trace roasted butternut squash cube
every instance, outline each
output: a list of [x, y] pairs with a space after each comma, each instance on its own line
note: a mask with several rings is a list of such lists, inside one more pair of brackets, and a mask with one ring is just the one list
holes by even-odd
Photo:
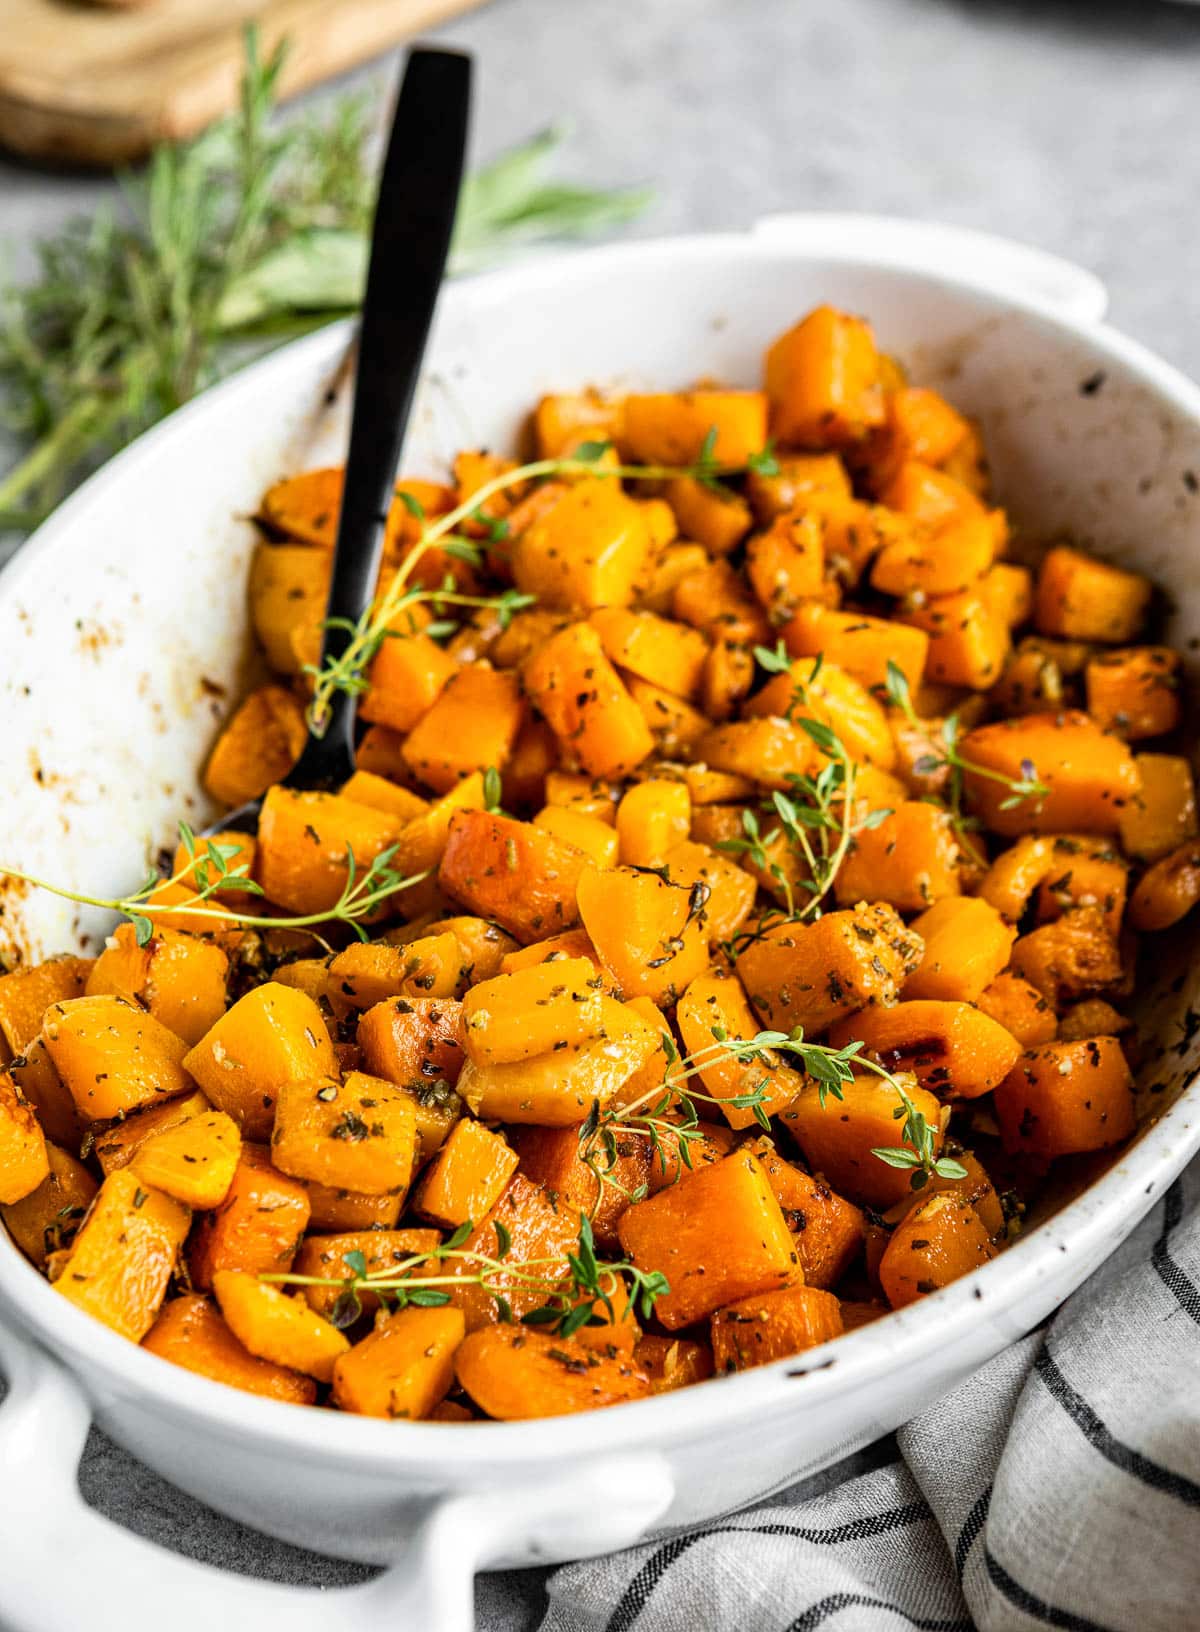
[[37, 1187], [19, 1201], [0, 1208], [0, 1215], [17, 1245], [36, 1267], [45, 1272], [48, 1256], [69, 1246], [98, 1188], [97, 1182], [83, 1164], [67, 1151], [49, 1142], [46, 1147], [48, 1174]]
[[704, 890], [703, 907], [709, 944], [716, 944], [731, 938], [746, 922], [753, 907], [756, 892], [755, 882], [732, 857], [721, 854], [706, 844], [687, 839], [669, 850], [664, 861], [670, 881], [685, 888], [699, 900]]
[[342, 1333], [312, 1309], [302, 1297], [294, 1297], [252, 1275], [238, 1271], [224, 1270], [215, 1273], [213, 1287], [222, 1315], [237, 1338], [249, 1352], [273, 1364], [306, 1374], [325, 1384], [332, 1381], [336, 1361], [351, 1347]]
[[659, 867], [673, 848], [688, 838], [691, 819], [691, 800], [686, 784], [669, 779], [652, 777], [632, 787], [623, 797], [617, 811], [616, 828], [622, 865], [638, 867]]
[[594, 1170], [582, 1160], [580, 1150], [580, 1124], [561, 1127], [520, 1127], [513, 1129], [512, 1142], [520, 1161], [520, 1172], [551, 1194], [560, 1197], [590, 1217], [596, 1241], [603, 1247], [613, 1247], [617, 1244], [616, 1223], [630, 1200], [647, 1192], [652, 1148], [647, 1138], [614, 1127], [615, 1159], [609, 1168], [603, 1154], [598, 1158], [607, 1183], [597, 1179]]
[[51, 958], [39, 964], [0, 975], [0, 1034], [12, 1056], [23, 1056], [40, 1034], [46, 1010], [53, 1004], [82, 996], [94, 960], [70, 957]]
[[783, 718], [769, 716], [730, 722], [712, 727], [697, 743], [695, 751], [701, 762], [712, 768], [754, 781], [765, 787], [783, 791], [789, 789], [792, 777], [813, 775], [821, 768], [821, 754], [813, 739], [804, 729]]
[[600, 818], [578, 809], [556, 805], [546, 805], [533, 819], [533, 825], [542, 829], [561, 842], [579, 850], [598, 866], [609, 867], [616, 865], [618, 857], [618, 837], [612, 825]]
[[394, 997], [452, 999], [459, 989], [464, 963], [461, 945], [453, 932], [423, 936], [398, 946], [380, 942], [354, 942], [334, 957], [329, 964], [326, 994], [336, 1013], [367, 1010]]
[[123, 924], [114, 932], [88, 975], [86, 995], [118, 995], [145, 1008], [153, 1017], [190, 1045], [198, 1041], [224, 1011], [229, 962], [226, 952], [212, 941], [166, 929], [156, 931], [145, 946], [138, 946], [133, 924]]
[[664, 1273], [671, 1289], [656, 1303], [655, 1316], [670, 1332], [690, 1325], [736, 1299], [779, 1289], [798, 1273], [798, 1258], [790, 1231], [760, 1163], [748, 1152], [741, 1151], [683, 1177], [679, 1183], [627, 1208], [617, 1226], [622, 1249], [641, 1271]]
[[955, 594], [942, 594], [932, 597], [926, 605], [904, 614], [905, 622], [925, 631], [930, 637], [924, 672], [929, 681], [987, 691], [1000, 677], [1012, 648], [1008, 623], [993, 611], [986, 599], [973, 590]]
[[988, 1233], [973, 1207], [956, 1195], [941, 1192], [921, 1201], [895, 1228], [882, 1256], [879, 1268], [879, 1280], [892, 1308], [901, 1308], [953, 1282], [993, 1257], [996, 1253]]
[[922, 939], [924, 950], [920, 965], [906, 981], [903, 990], [904, 999], [930, 999], [975, 1002], [1006, 966], [1017, 932], [991, 903], [978, 897], [951, 895], [938, 901], [912, 921], [912, 929]]
[[749, 1147], [761, 1164], [793, 1236], [806, 1286], [830, 1289], [836, 1286], [862, 1249], [866, 1221], [860, 1209], [834, 1192], [823, 1179], [815, 1178], [779, 1156], [771, 1139], [764, 1135]]
[[1118, 1145], [1133, 1133], [1136, 1122], [1131, 1074], [1119, 1041], [1113, 1037], [1100, 1037], [1071, 1042], [1050, 1042], [1024, 1055], [995, 1094], [995, 1109], [1006, 1151], [1052, 1158]]
[[216, 1108], [231, 1116], [248, 1140], [268, 1138], [274, 1123], [276, 1098], [283, 1083], [334, 1073], [336, 1062], [328, 1029], [318, 1005], [302, 991], [268, 981], [240, 998], [187, 1054], [183, 1064]]
[[411, 1179], [416, 1153], [416, 1119], [412, 1098], [387, 1081], [352, 1070], [341, 1083], [334, 1077], [289, 1080], [279, 1087], [271, 1145], [272, 1159], [279, 1168], [293, 1177], [371, 1195], [382, 1195], [405, 1190]]
[[333, 906], [342, 894], [349, 877], [348, 858], [352, 853], [357, 876], [361, 878], [378, 855], [398, 840], [402, 825], [395, 817], [333, 794], [295, 790], [276, 785], [267, 791], [260, 814], [257, 863], [258, 880], [269, 900], [297, 915], [321, 914]]
[[[962, 758], [972, 767], [965, 774], [966, 792], [974, 810], [990, 830], [1010, 838], [1026, 832], [1116, 833], [1124, 812], [1140, 790], [1140, 778], [1136, 763], [1126, 744], [1102, 732], [1084, 713], [1066, 711], [1056, 714], [1036, 714], [977, 727], [964, 735], [959, 746]], [[1012, 784], [1035, 779], [1048, 787], [1047, 794], [1014, 799]]]
[[196, 1210], [210, 1210], [220, 1205], [229, 1192], [241, 1153], [242, 1138], [235, 1122], [223, 1113], [210, 1111], [187, 1119], [146, 1139], [136, 1150], [130, 1169], [144, 1182]]
[[793, 661], [786, 672], [773, 675], [745, 706], [747, 716], [775, 715], [794, 722], [804, 718], [814, 719], [836, 733], [849, 758], [890, 771], [896, 763], [896, 748], [885, 710], [861, 681], [832, 661], [805, 659]]
[[72, 1096], [81, 1115], [91, 1121], [108, 1120], [169, 1097], [186, 1093], [194, 1084], [184, 1064], [187, 1044], [153, 1017], [123, 999], [113, 996], [84, 996], [53, 1003], [46, 1011], [42, 1035], [53, 1065]]
[[470, 1332], [455, 1355], [455, 1374], [460, 1385], [487, 1416], [501, 1421], [564, 1415], [649, 1396], [649, 1378], [632, 1357], [620, 1352], [612, 1356], [602, 1355], [576, 1338], [564, 1339], [545, 1333], [508, 1325]]
[[960, 848], [950, 815], [925, 801], [906, 801], [876, 826], [860, 828], [854, 836], [850, 850], [834, 881], [836, 899], [843, 907], [865, 899], [887, 902], [902, 912], [921, 912], [936, 902], [960, 894]]
[[20, 1091], [9, 1071], [0, 1072], [0, 1205], [6, 1206], [20, 1201], [37, 1189], [50, 1174], [45, 1138], [33, 1108]]
[[392, 1231], [397, 1224], [406, 1199], [406, 1192], [375, 1196], [309, 1181], [304, 1187], [311, 1207], [311, 1227], [321, 1232]]
[[1140, 740], [1172, 732], [1181, 720], [1181, 660], [1179, 654], [1167, 647], [1138, 647], [1100, 655], [1088, 663], [1086, 671], [1087, 711], [1100, 727], [1111, 730], [1127, 740]]
[[[801, 1092], [804, 1078], [777, 1051], [767, 1048], [756, 1049], [749, 1058], [740, 1059], [726, 1044], [754, 1040], [760, 1029], [738, 977], [714, 971], [692, 981], [677, 1002], [676, 1019], [686, 1052], [697, 1068], [705, 1091], [721, 1102], [720, 1109], [732, 1128], [743, 1129], [761, 1120], [759, 1112], [769, 1117], [776, 1114]], [[734, 1103], [758, 1095], [757, 1105]]]
[[907, 929], [892, 907], [881, 903], [826, 914], [813, 923], [781, 923], [767, 926], [745, 945], [737, 959], [737, 969], [753, 1007], [766, 1025], [786, 1032], [802, 1025], [807, 1036], [821, 1033], [840, 1017], [872, 1005], [894, 1003], [903, 984], [919, 965], [924, 949], [919, 936]]
[[879, 355], [869, 323], [823, 304], [775, 341], [765, 356], [765, 386], [770, 405], [770, 434], [785, 446], [819, 449], [852, 446], [885, 422], [886, 412]]
[[604, 778], [628, 777], [652, 751], [653, 741], [642, 714], [605, 653], [598, 631], [589, 623], [575, 623], [550, 638], [526, 662], [522, 672], [525, 689], [558, 740], [564, 760], [578, 764], [590, 776]]
[[1038, 573], [1034, 616], [1037, 629], [1041, 634], [1081, 640], [1121, 644], [1135, 639], [1139, 633], [1151, 598], [1151, 585], [1145, 577], [1119, 569], [1066, 545], [1049, 550]]
[[[893, 1086], [880, 1077], [859, 1073], [851, 1082], [841, 1084], [841, 1098], [829, 1091], [823, 1107], [815, 1083], [780, 1116], [796, 1140], [811, 1170], [823, 1176], [833, 1188], [861, 1205], [880, 1209], [889, 1207], [910, 1193], [911, 1170], [892, 1167], [872, 1153], [876, 1148], [903, 1147], [903, 1107]], [[909, 1097], [934, 1131], [936, 1148], [940, 1148], [941, 1107], [936, 1097], [907, 1076], [902, 1082]]]
[[361, 768], [355, 771], [339, 790], [341, 796], [394, 817], [403, 823], [408, 823], [427, 813], [430, 807], [428, 801], [386, 776]]
[[390, 1315], [335, 1363], [333, 1378], [333, 1400], [341, 1410], [373, 1417], [414, 1420], [427, 1418], [454, 1383], [454, 1355], [466, 1335], [462, 1312], [452, 1307], [432, 1308], [408, 1307]]
[[272, 671], [286, 675], [300, 674], [306, 661], [314, 661], [319, 650], [331, 575], [331, 554], [302, 545], [260, 542], [251, 560], [248, 593], [252, 626]]
[[912, 999], [887, 1008], [877, 1007], [836, 1025], [829, 1035], [832, 1045], [839, 1048], [856, 1039], [890, 1071], [911, 1071], [923, 1087], [943, 1098], [973, 1098], [994, 1088], [1008, 1073], [1022, 1051], [1021, 1044], [995, 1020], [967, 1002]]
[[740, 1299], [713, 1313], [711, 1324], [714, 1367], [718, 1374], [744, 1370], [803, 1352], [841, 1335], [844, 1330], [838, 1298], [828, 1291], [801, 1284]]
[[752, 468], [746, 475], [745, 491], [755, 518], [762, 525], [767, 525], [783, 512], [804, 503], [834, 501], [843, 504], [853, 503], [852, 483], [841, 458], [836, 454], [781, 454], [776, 455], [777, 474], [768, 474]]
[[713, 1357], [709, 1344], [690, 1339], [646, 1335], [638, 1340], [634, 1352], [635, 1361], [648, 1375], [652, 1394], [671, 1392], [706, 1380], [713, 1375]]
[[1191, 764], [1181, 756], [1154, 754], [1138, 754], [1135, 761], [1141, 784], [1138, 792], [1122, 811], [1119, 826], [1121, 845], [1129, 857], [1148, 862], [1156, 861], [1197, 835], [1195, 790]]
[[[465, 778], [440, 799], [431, 804], [426, 812], [408, 822], [398, 834], [392, 866], [405, 877], [432, 870], [435, 875], [448, 841], [450, 824], [459, 811], [484, 811], [484, 777], [481, 773]], [[410, 915], [428, 908], [418, 902], [420, 895], [432, 885], [436, 895], [435, 880], [427, 880], [404, 894], [405, 911]]]
[[488, 1120], [559, 1127], [580, 1123], [595, 1103], [606, 1104], [659, 1047], [659, 1033], [628, 1005], [602, 995], [600, 1027], [596, 1035], [534, 1057], [505, 1064], [477, 1064], [468, 1058], [459, 1077], [458, 1092], [477, 1117]]
[[701, 482], [691, 477], [682, 476], [669, 479], [663, 493], [673, 511], [681, 534], [700, 543], [712, 555], [726, 555], [735, 549], [751, 528], [753, 519], [749, 503], [730, 488], [717, 483]]
[[705, 448], [712, 461], [737, 468], [744, 467], [752, 454], [762, 451], [767, 441], [767, 399], [762, 393], [752, 391], [699, 389], [681, 392], [627, 395], [623, 402], [623, 422], [620, 431], [622, 452], [631, 461], [654, 465], [677, 466], [694, 463]]
[[518, 1166], [518, 1156], [501, 1135], [491, 1131], [473, 1118], [461, 1118], [424, 1173], [413, 1199], [413, 1208], [429, 1221], [452, 1229], [464, 1223], [480, 1221], [492, 1210]]
[[526, 705], [515, 673], [493, 669], [484, 662], [461, 668], [451, 677], [430, 709], [412, 730], [403, 749], [406, 762], [417, 779], [442, 794], [466, 777], [490, 767], [499, 770], [508, 762], [525, 714]]
[[994, 1019], [1016, 1038], [1023, 1048], [1030, 1049], [1055, 1038], [1057, 1030], [1057, 1021], [1054, 1008], [1036, 987], [1011, 971], [1004, 971], [989, 984], [977, 1000], [979, 1008]]
[[812, 658], [823, 652], [828, 660], [845, 670], [870, 689], [886, 686], [889, 661], [899, 667], [914, 694], [922, 679], [929, 650], [929, 637], [925, 630], [861, 613], [830, 609], [813, 601], [803, 604], [783, 630], [784, 642], [792, 656]]
[[976, 584], [976, 592], [992, 614], [1011, 630], [1028, 621], [1032, 613], [1033, 603], [1033, 577], [1029, 568], [1006, 561], [996, 561]]
[[445, 892], [473, 912], [496, 921], [525, 945], [572, 927], [578, 921], [577, 884], [587, 863], [585, 855], [531, 824], [477, 810], [455, 813], [437, 875]]
[[150, 1352], [194, 1373], [262, 1397], [300, 1405], [314, 1405], [317, 1390], [311, 1378], [253, 1355], [237, 1338], [210, 1299], [201, 1294], [186, 1293], [165, 1302], [141, 1345]]
[[44, 1041], [39, 1035], [27, 1047], [25, 1052], [15, 1057], [7, 1069], [16, 1088], [32, 1106], [46, 1138], [58, 1145], [78, 1150], [84, 1137], [86, 1124], [80, 1114], [73, 1098], [54, 1066]]
[[588, 621], [599, 635], [604, 651], [613, 664], [678, 697], [694, 699], [699, 692], [709, 642], [696, 630], [650, 612], [608, 607], [593, 611]]
[[585, 958], [556, 960], [514, 973], [503, 974], [472, 987], [464, 999], [465, 1045], [468, 1056], [477, 1065], [512, 1063], [583, 1042], [597, 1035], [603, 1023], [602, 995], [592, 962]]
[[[344, 1283], [354, 1275], [356, 1256], [361, 1253], [367, 1275], [380, 1277], [392, 1273], [398, 1276], [402, 1268], [414, 1258], [432, 1253], [441, 1242], [440, 1232], [434, 1229], [411, 1229], [368, 1228], [342, 1234], [311, 1234], [306, 1236], [295, 1259], [294, 1270], [296, 1274], [320, 1279], [329, 1284], [309, 1284], [302, 1291], [313, 1310], [338, 1325], [335, 1309], [345, 1289]], [[373, 1313], [380, 1307], [380, 1299], [377, 1293], [362, 1289], [355, 1294], [362, 1313]]]
[[822, 595], [825, 575], [824, 528], [818, 512], [799, 510], [782, 513], [767, 529], [751, 537], [746, 550], [746, 574], [772, 625], [780, 626], [791, 620], [802, 601]]
[[771, 637], [771, 626], [764, 610], [746, 586], [741, 575], [727, 560], [709, 561], [679, 579], [672, 594], [672, 611], [675, 618], [704, 632], [712, 639], [738, 644], [768, 641]]
[[698, 891], [668, 881], [656, 873], [621, 867], [605, 871], [588, 866], [579, 877], [577, 896], [580, 915], [601, 959], [627, 997], [645, 996], [662, 1006], [669, 1005], [708, 964], [708, 935], [704, 899]]
[[106, 1177], [77, 1233], [54, 1285], [64, 1297], [131, 1341], [140, 1342], [150, 1328], [164, 1296], [191, 1219], [189, 1209], [161, 1192], [144, 1187], [134, 1173], [124, 1170]]
[[363, 719], [401, 733], [411, 732], [432, 708], [453, 676], [458, 672], [458, 666], [451, 654], [422, 631], [397, 631], [384, 640], [370, 666], [368, 691], [358, 708]]
[[[518, 1172], [491, 1213], [480, 1222], [462, 1244], [462, 1252], [495, 1258], [501, 1248], [496, 1223], [503, 1225], [511, 1242], [506, 1258], [513, 1266], [540, 1259], [539, 1272], [547, 1283], [553, 1284], [568, 1273], [566, 1254], [578, 1251], [579, 1211], [564, 1199], [552, 1195]], [[500, 1321], [503, 1317], [494, 1295], [469, 1278], [476, 1272], [469, 1257], [450, 1261], [449, 1273], [463, 1277], [465, 1283], [451, 1291], [454, 1305], [463, 1311], [468, 1333]], [[545, 1303], [545, 1293], [525, 1283], [529, 1278], [508, 1270], [489, 1276], [490, 1285], [505, 1299], [517, 1319]]]
[[303, 706], [285, 686], [271, 684], [251, 691], [226, 723], [210, 755], [204, 774], [204, 787], [216, 801], [234, 808], [262, 795], [273, 784], [282, 780], [295, 763], [303, 746], [307, 732]]
[[541, 397], [534, 411], [534, 433], [539, 458], [559, 458], [569, 448], [574, 448], [581, 438], [616, 442], [623, 409], [619, 399], [608, 399], [593, 391], [580, 394], [551, 394]]
[[1011, 958], [1012, 971], [1033, 984], [1056, 1009], [1066, 1001], [1114, 985], [1123, 975], [1120, 949], [1105, 920], [1103, 912], [1096, 907], [1076, 908], [1057, 920], [1030, 931], [1015, 943]]
[[440, 1081], [452, 1086], [457, 1080], [463, 1062], [464, 1026], [461, 1003], [453, 999], [393, 998], [368, 1009], [359, 1019], [356, 1035], [367, 1070], [374, 1075], [416, 1090]]
[[197, 1091], [147, 1108], [115, 1122], [94, 1137], [91, 1150], [105, 1175], [131, 1164], [143, 1142], [158, 1134], [177, 1127], [189, 1119], [212, 1112], [212, 1106], [203, 1091]]
[[530, 523], [515, 541], [512, 558], [513, 578], [521, 592], [535, 595], [541, 607], [566, 609], [629, 605], [650, 558], [652, 541], [641, 506], [624, 493], [618, 481], [600, 476], [586, 476], [566, 488], [552, 505]]
[[274, 1167], [268, 1151], [260, 1145], [243, 1144], [237, 1168], [224, 1200], [214, 1212], [203, 1214], [189, 1247], [189, 1264], [192, 1281], [200, 1290], [211, 1288], [213, 1275], [220, 1270], [242, 1270], [250, 1274], [289, 1271], [310, 1218], [311, 1206], [306, 1189]]

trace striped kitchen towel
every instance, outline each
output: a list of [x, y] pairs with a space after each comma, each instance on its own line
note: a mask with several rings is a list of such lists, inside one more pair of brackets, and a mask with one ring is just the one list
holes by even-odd
[[1075, 1632], [1192, 1632], [1200, 1627], [1200, 1163], [1195, 1163], [1114, 1257], [1039, 1330], [1010, 1348], [898, 1433], [899, 1457], [869, 1454], [760, 1506], [658, 1544], [562, 1568], [549, 1579], [550, 1607], [541, 1632], [1036, 1632], [1049, 1626]]

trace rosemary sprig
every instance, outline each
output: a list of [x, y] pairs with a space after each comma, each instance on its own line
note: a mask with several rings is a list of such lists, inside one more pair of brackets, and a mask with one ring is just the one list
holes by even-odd
[[[364, 281], [373, 193], [373, 133], [378, 96], [358, 93], [339, 99], [322, 118], [275, 121], [274, 110], [285, 45], [263, 59], [250, 26], [238, 110], [193, 141], [157, 148], [143, 180], [125, 179], [121, 209], [73, 223], [38, 246], [39, 272], [31, 283], [4, 291], [0, 335], [0, 372], [10, 425], [29, 450], [0, 486], [0, 526], [30, 528], [90, 469], [213, 381], [264, 348], [358, 308]], [[474, 270], [538, 239], [581, 236], [617, 227], [649, 203], [646, 191], [595, 191], [548, 181], [545, 170], [562, 134], [550, 130], [502, 156], [467, 180], [460, 203], [451, 270]]]
[[[489, 521], [482, 509], [489, 499], [509, 488], [553, 477], [590, 474], [616, 479], [666, 479], [678, 476], [696, 476], [710, 470], [731, 474], [733, 468], [714, 465], [703, 449], [699, 460], [684, 466], [598, 464], [610, 447], [609, 442], [583, 442], [568, 456], [536, 460], [498, 474], [475, 490], [465, 501], [434, 519], [427, 518], [419, 502], [409, 494], [403, 500], [423, 529], [383, 591], [355, 625], [345, 624], [347, 639], [340, 652], [305, 670], [314, 684], [307, 712], [310, 726], [318, 735], [327, 729], [332, 698], [337, 691], [358, 694], [368, 688], [367, 671], [384, 640], [395, 632], [404, 610], [423, 600], [447, 599], [454, 591], [409, 588], [411, 576], [419, 561], [436, 545], [475, 565], [482, 564], [493, 537], [507, 538], [507, 527], [500, 532], [493, 520], [489, 538], [481, 541], [457, 538], [456, 531], [465, 521]], [[499, 612], [502, 622], [535, 598], [509, 589], [500, 596], [467, 603], [492, 607]]]
[[[947, 770], [946, 802], [957, 825], [962, 825], [969, 819], [963, 816], [964, 772], [999, 783], [1011, 790], [999, 807], [1002, 811], [1015, 808], [1028, 799], [1041, 799], [1049, 793], [1049, 787], [1039, 779], [1035, 765], [1029, 760], [1022, 761], [1020, 778], [1015, 778], [963, 758], [958, 747], [962, 729], [957, 714], [952, 714], [942, 723], [939, 748], [915, 760], [913, 768], [918, 775], [936, 775], [943, 769]], [[925, 725], [916, 714], [907, 678], [897, 664], [889, 658], [885, 690], [889, 701], [903, 713], [908, 724], [918, 731], [925, 730]]]
[[[463, 1248], [475, 1225], [466, 1220], [445, 1241], [429, 1252], [414, 1254], [377, 1275], [369, 1273], [364, 1252], [352, 1251], [343, 1258], [351, 1273], [343, 1278], [267, 1272], [258, 1276], [263, 1282], [301, 1286], [336, 1286], [341, 1289], [331, 1316], [334, 1325], [350, 1327], [362, 1314], [361, 1293], [375, 1293], [390, 1309], [443, 1306], [451, 1301], [451, 1290], [476, 1284], [492, 1297], [503, 1321], [515, 1319], [506, 1292], [535, 1292], [546, 1300], [520, 1318], [523, 1324], [550, 1328], [558, 1336], [569, 1337], [586, 1325], [601, 1325], [619, 1318], [650, 1317], [658, 1298], [669, 1292], [669, 1283], [660, 1272], [644, 1272], [628, 1261], [602, 1262], [597, 1258], [591, 1221], [581, 1215], [577, 1249], [563, 1258], [545, 1257], [514, 1262], [509, 1259], [511, 1236], [502, 1223], [495, 1224], [498, 1246], [494, 1256]], [[419, 1273], [430, 1266], [436, 1270], [450, 1261], [471, 1266], [472, 1273]], [[629, 1294], [619, 1317], [614, 1299], [623, 1281]]]
[[[18, 879], [63, 899], [118, 913], [132, 924], [138, 946], [146, 945], [154, 933], [154, 920], [162, 917], [194, 919], [197, 932], [203, 932], [206, 922], [214, 928], [305, 929], [332, 922], [346, 923], [362, 941], [369, 939], [362, 923], [385, 901], [429, 876], [427, 871], [404, 877], [390, 865], [399, 846], [393, 845], [378, 853], [362, 871], [351, 846], [347, 846], [347, 878], [337, 901], [325, 911], [299, 916], [268, 916], [241, 912], [213, 899], [220, 893], [239, 892], [261, 897], [263, 889], [250, 878], [247, 864], [232, 865], [242, 850], [237, 844], [210, 845], [198, 856], [195, 836], [186, 822], [179, 823], [179, 838], [188, 858], [186, 865], [165, 879], [152, 869], [139, 889], [121, 898], [96, 897], [37, 877], [26, 871], [0, 863], [0, 876]], [[193, 903], [156, 903], [151, 899], [160, 889], [183, 883], [197, 895]]]
[[951, 1157], [937, 1157], [934, 1131], [900, 1083], [895, 1084], [901, 1103], [892, 1114], [897, 1121], [904, 1117], [901, 1146], [875, 1147], [871, 1153], [891, 1167], [911, 1169], [911, 1186], [913, 1190], [923, 1189], [934, 1176], [958, 1180], [967, 1177], [967, 1169]]

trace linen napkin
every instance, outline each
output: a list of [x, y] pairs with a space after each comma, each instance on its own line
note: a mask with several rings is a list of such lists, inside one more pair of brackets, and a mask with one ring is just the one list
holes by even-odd
[[1166, 1194], [1130, 1239], [1054, 1316], [900, 1431], [897, 1457], [866, 1454], [759, 1506], [626, 1553], [560, 1568], [547, 1581], [550, 1604], [541, 1632], [1032, 1632], [1051, 1626], [1073, 1632], [1189, 1632], [1200, 1627], [1200, 1166], [1198, 1161]]

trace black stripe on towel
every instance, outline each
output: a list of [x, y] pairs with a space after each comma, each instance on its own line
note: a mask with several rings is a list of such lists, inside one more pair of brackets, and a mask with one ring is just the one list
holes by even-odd
[[777, 1523], [760, 1525], [732, 1524], [714, 1526], [674, 1538], [656, 1551], [631, 1579], [606, 1627], [604, 1632], [628, 1632], [648, 1602], [657, 1585], [672, 1565], [696, 1543], [711, 1536], [726, 1534], [781, 1536], [807, 1541], [817, 1545], [832, 1546], [885, 1534], [926, 1520], [930, 1514], [927, 1505], [922, 1501], [825, 1529], [813, 1529]]
[[1195, 1323], [1200, 1324], [1200, 1290], [1169, 1253], [1170, 1236], [1183, 1217], [1183, 1191], [1181, 1181], [1177, 1180], [1166, 1193], [1164, 1204], [1163, 1230], [1153, 1249], [1151, 1261], [1156, 1272], [1181, 1307]]
[[1191, 1507], [1200, 1507], [1200, 1485], [1183, 1475], [1166, 1468], [1116, 1438], [1084, 1398], [1071, 1386], [1047, 1351], [1043, 1349], [1035, 1363], [1035, 1369], [1052, 1396], [1082, 1432], [1092, 1446], [1112, 1464], [1147, 1485], [1172, 1496]]
[[864, 1595], [843, 1592], [831, 1595], [813, 1605], [789, 1625], [786, 1632], [813, 1632], [832, 1616], [847, 1608], [865, 1607], [888, 1612], [902, 1619], [906, 1625], [918, 1632], [973, 1632], [973, 1624], [970, 1620], [912, 1617], [900, 1607], [884, 1600]]
[[1045, 1624], [1069, 1632], [1112, 1632], [1112, 1630], [1088, 1618], [1052, 1605], [1026, 1589], [1009, 1574], [989, 1550], [985, 1548], [984, 1557], [989, 1578], [998, 1591], [1014, 1606], [1028, 1616]]
[[985, 1525], [989, 1510], [993, 1487], [990, 1483], [973, 1504], [963, 1524], [956, 1541], [954, 1552], [954, 1564], [957, 1577], [961, 1581], [964, 1573], [966, 1562], [973, 1544]]

